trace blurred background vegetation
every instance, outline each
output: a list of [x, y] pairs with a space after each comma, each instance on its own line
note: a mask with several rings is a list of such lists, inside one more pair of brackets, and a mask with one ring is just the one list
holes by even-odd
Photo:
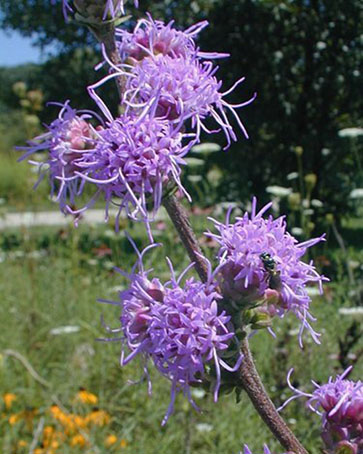
[[[362, 161], [363, 149], [362, 87], [363, 37], [362, 5], [360, 0], [192, 0], [140, 0], [140, 10], [132, 10], [129, 27], [148, 10], [157, 19], [174, 20], [179, 28], [207, 18], [211, 25], [200, 36], [199, 43], [202, 49], [231, 52], [231, 58], [220, 62], [219, 74], [226, 88], [243, 75], [247, 79], [231, 96], [231, 102], [247, 99], [256, 91], [258, 96], [255, 102], [240, 113], [250, 135], [248, 142], [242, 138], [225, 153], [221, 149], [224, 143], [207, 143], [220, 139], [208, 137], [192, 152], [183, 178], [194, 199], [193, 222], [200, 236], [207, 227], [206, 214], [221, 218], [229, 202], [245, 207], [254, 193], [261, 203], [272, 199], [275, 214], [287, 213], [290, 229], [300, 239], [327, 231], [327, 243], [316, 248], [314, 255], [319, 270], [331, 278], [323, 298], [314, 296], [313, 313], [318, 316], [317, 329], [324, 333], [323, 346], [319, 347], [307, 342], [304, 353], [300, 352], [294, 337], [295, 321], [288, 318], [277, 326], [278, 340], [272, 343], [264, 332], [251, 341], [259, 368], [276, 403], [288, 395], [285, 379], [287, 369], [295, 364], [298, 382], [305, 390], [310, 379], [326, 380], [328, 375], [355, 363], [355, 378], [362, 375], [363, 179]], [[154, 399], [145, 400], [145, 386], [129, 388], [126, 380], [137, 378], [140, 371], [132, 367], [121, 372], [117, 363], [119, 343], [103, 345], [95, 343], [93, 338], [104, 335], [99, 320], [100, 308], [93, 304], [97, 297], [116, 297], [118, 289], [127, 283], [111, 270], [114, 264], [128, 270], [135, 258], [123, 235], [115, 236], [111, 227], [82, 227], [77, 231], [70, 225], [64, 228], [10, 229], [0, 234], [0, 292], [5, 295], [0, 356], [0, 392], [15, 392], [18, 397], [11, 408], [1, 407], [0, 446], [5, 454], [27, 452], [28, 447], [16, 444], [23, 438], [28, 444], [40, 415], [50, 424], [49, 408], [58, 398], [70, 411], [87, 413], [72, 400], [81, 385], [97, 393], [100, 407], [113, 416], [110, 424], [90, 433], [86, 446], [64, 444], [62, 452], [115, 452], [155, 454], [171, 453], [236, 453], [245, 441], [255, 450], [271, 439], [246, 399], [237, 407], [231, 395], [215, 407], [206, 396], [200, 397], [205, 414], [197, 415], [179, 399], [175, 416], [164, 430], [158, 426], [168, 402], [168, 383], [156, 380]], [[30, 189], [38, 178], [25, 163], [15, 163], [19, 153], [13, 149], [44, 129], [43, 124], [53, 120], [56, 110], [46, 102], [71, 100], [73, 107], [95, 109], [84, 87], [103, 76], [92, 68], [99, 60], [98, 47], [89, 31], [72, 23], [65, 25], [60, 5], [52, 6], [49, 0], [0, 0], [0, 24], [6, 30], [15, 30], [33, 39], [35, 45], [52, 52], [44, 63], [0, 68], [0, 215], [12, 211], [33, 211], [58, 208], [48, 199], [49, 189], [44, 181], [35, 192]], [[179, 271], [188, 263], [170, 223], [160, 222], [157, 235], [166, 247], [149, 259], [159, 273], [165, 273], [164, 254], [170, 255]], [[288, 419], [311, 452], [319, 453], [317, 420], [307, 414], [302, 406], [293, 404], [286, 410]], [[50, 388], [39, 384], [16, 359], [2, 354], [3, 348], [11, 348], [22, 353], [50, 384]], [[38, 416], [28, 425], [21, 416], [18, 425], [9, 423], [11, 414], [20, 414], [26, 408], [36, 408]], [[54, 335], [52, 329], [57, 326], [78, 326], [73, 334]], [[134, 226], [133, 235], [140, 246], [147, 242], [143, 229]], [[107, 447], [106, 437], [114, 433], [125, 442]], [[109, 104], [116, 110], [116, 99], [111, 89], [105, 95]], [[203, 246], [213, 255], [213, 245], [204, 240]], [[117, 309], [106, 321], [117, 323]], [[52, 452], [42, 447], [38, 454]], [[277, 444], [269, 445], [278, 452]]]
[[[342, 129], [362, 127], [362, 77], [363, 45], [362, 6], [360, 0], [254, 0], [239, 0], [157, 1], [144, 0], [140, 10], [132, 10], [133, 17], [128, 26], [146, 11], [150, 11], [155, 17], [166, 20], [176, 19], [177, 26], [185, 27], [199, 20], [207, 19], [211, 25], [201, 33], [199, 43], [203, 49], [231, 52], [231, 58], [220, 62], [219, 75], [227, 88], [243, 74], [247, 79], [231, 97], [232, 101], [248, 99], [255, 90], [259, 94], [254, 104], [240, 112], [251, 137], [249, 141], [241, 140], [226, 153], [216, 153], [208, 159], [208, 169], [217, 168], [221, 173], [215, 184], [215, 191], [202, 198], [199, 203], [209, 204], [222, 200], [247, 200], [253, 193], [263, 200], [267, 199], [265, 187], [275, 185], [297, 189], [287, 175], [298, 170], [296, 148], [302, 151], [300, 163], [305, 174], [315, 174], [316, 181], [310, 198], [322, 201], [323, 205], [313, 216], [322, 218], [328, 213], [333, 213], [339, 222], [356, 207], [349, 195], [354, 189], [362, 186], [362, 137], [338, 134]], [[95, 108], [85, 89], [86, 85], [99, 79], [101, 74], [92, 70], [99, 58], [93, 38], [87, 30], [71, 23], [65, 26], [61, 8], [53, 7], [48, 0], [23, 0], [15, 2], [0, 0], [1, 24], [5, 29], [17, 30], [26, 36], [32, 36], [35, 44], [44, 48], [45, 52], [50, 44], [60, 51], [43, 64], [0, 69], [0, 110], [9, 120], [9, 109], [14, 116], [19, 106], [18, 96], [10, 89], [14, 83], [20, 80], [26, 83], [29, 90], [41, 90], [46, 101], [63, 101], [70, 99], [73, 105], [80, 108]], [[54, 109], [46, 108], [39, 114], [42, 121], [50, 122], [54, 115]], [[115, 103], [115, 97], [109, 96], [109, 103]], [[24, 142], [19, 131], [18, 143]]]

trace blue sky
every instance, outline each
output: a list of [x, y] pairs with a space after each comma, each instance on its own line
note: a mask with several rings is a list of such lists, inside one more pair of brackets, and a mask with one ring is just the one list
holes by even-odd
[[11, 66], [20, 64], [33, 62], [34, 63], [38, 63], [44, 60], [39, 49], [31, 46], [31, 39], [22, 37], [21, 35], [15, 32], [7, 33], [0, 29], [0, 66]]

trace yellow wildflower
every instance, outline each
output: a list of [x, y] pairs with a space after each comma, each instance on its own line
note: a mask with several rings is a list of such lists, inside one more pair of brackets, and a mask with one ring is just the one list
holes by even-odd
[[108, 424], [109, 423], [111, 418], [109, 414], [106, 412], [102, 410], [93, 410], [86, 418], [87, 423], [91, 423], [93, 424], [101, 427]]
[[77, 429], [73, 419], [73, 415], [64, 415], [64, 416], [60, 422], [64, 426], [66, 434], [67, 433], [72, 433], [76, 432], [76, 428]]
[[43, 446], [46, 448], [50, 447], [54, 438], [54, 434], [55, 430], [52, 426], [45, 426], [43, 430]]
[[108, 447], [109, 447], [115, 444], [117, 441], [118, 440], [116, 436], [112, 434], [110, 435], [108, 435], [105, 440], [105, 446]]
[[6, 393], [3, 395], [3, 399], [5, 406], [6, 410], [8, 410], [11, 408], [12, 404], [17, 398], [17, 397], [15, 394], [11, 393]]
[[77, 400], [85, 404], [96, 405], [98, 402], [98, 397], [94, 394], [82, 388], [81, 388], [77, 395]]
[[24, 440], [19, 440], [17, 445], [19, 449], [20, 448], [23, 448], [27, 446], [29, 444]]
[[59, 448], [60, 444], [57, 440], [53, 440], [51, 443], [50, 448], [53, 450], [55, 450]]
[[10, 425], [15, 425], [21, 418], [21, 414], [19, 413], [15, 413], [17, 414], [12, 414], [9, 416], [9, 420], [8, 420]]
[[77, 446], [84, 447], [86, 444], [86, 440], [84, 436], [80, 434], [73, 436], [70, 442], [70, 444], [72, 447]]
[[63, 413], [61, 409], [56, 405], [55, 404], [51, 406], [49, 412], [50, 410], [51, 415], [56, 419], [58, 419], [61, 414]]
[[55, 429], [51, 426], [48, 425], [44, 427], [43, 432], [43, 438], [51, 438], [53, 435], [55, 431]]
[[36, 448], [33, 452], [33, 454], [43, 454], [44, 452], [44, 450], [40, 448]]
[[74, 421], [74, 415], [72, 414], [67, 414], [62, 411], [57, 405], [52, 405], [51, 409], [50, 410], [51, 415], [61, 424], [68, 433], [74, 433], [76, 429], [76, 425]]
[[120, 447], [122, 448], [126, 448], [128, 444], [127, 441], [128, 440], [122, 439], [120, 443]]
[[85, 418], [79, 415], [75, 414], [73, 416], [73, 421], [76, 427], [79, 428], [85, 428], [86, 426], [86, 422]]

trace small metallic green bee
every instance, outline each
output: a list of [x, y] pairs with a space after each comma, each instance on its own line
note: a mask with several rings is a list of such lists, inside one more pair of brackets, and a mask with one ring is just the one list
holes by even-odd
[[276, 290], [279, 290], [281, 287], [281, 282], [280, 273], [281, 272], [276, 269], [276, 263], [275, 261], [269, 253], [265, 252], [261, 254], [260, 253], [260, 258], [263, 264], [265, 270], [268, 274], [268, 282], [269, 288]]

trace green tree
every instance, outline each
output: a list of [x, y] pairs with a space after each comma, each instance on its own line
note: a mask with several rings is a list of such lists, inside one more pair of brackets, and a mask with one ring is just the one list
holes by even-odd
[[[325, 202], [322, 212], [344, 212], [347, 208], [348, 194], [352, 187], [362, 185], [362, 175], [358, 171], [357, 157], [362, 151], [362, 143], [356, 145], [355, 154], [338, 136], [337, 131], [342, 128], [361, 125], [362, 47], [363, 26], [361, 0], [253, 0], [197, 0], [161, 1], [141, 0], [140, 11], [131, 10], [135, 18], [149, 10], [155, 17], [168, 20], [174, 18], [179, 26], [186, 26], [198, 20], [208, 19], [211, 25], [200, 35], [200, 46], [207, 50], [231, 50], [231, 58], [220, 62], [220, 73], [227, 87], [244, 74], [247, 80], [233, 95], [234, 100], [248, 99], [255, 90], [259, 94], [254, 104], [240, 112], [250, 134], [250, 141], [241, 140], [225, 154], [213, 153], [213, 163], [223, 162], [224, 176], [218, 192], [226, 199], [247, 198], [252, 193], [264, 198], [266, 184], [288, 185], [286, 174], [296, 169], [296, 155], [292, 152], [298, 145], [304, 149], [302, 159], [305, 173], [313, 173], [318, 177], [312, 196]], [[97, 58], [78, 58], [76, 66], [68, 58], [75, 55], [75, 49], [86, 49], [94, 40], [89, 32], [72, 24], [65, 25], [60, 6], [51, 6], [49, 0], [0, 0], [3, 26], [16, 29], [28, 36], [35, 32], [34, 41], [41, 46], [56, 40], [63, 53], [45, 65], [43, 72], [47, 88], [40, 87], [51, 100], [66, 96], [78, 101], [86, 102], [85, 84], [101, 76], [91, 71], [91, 65]]]

